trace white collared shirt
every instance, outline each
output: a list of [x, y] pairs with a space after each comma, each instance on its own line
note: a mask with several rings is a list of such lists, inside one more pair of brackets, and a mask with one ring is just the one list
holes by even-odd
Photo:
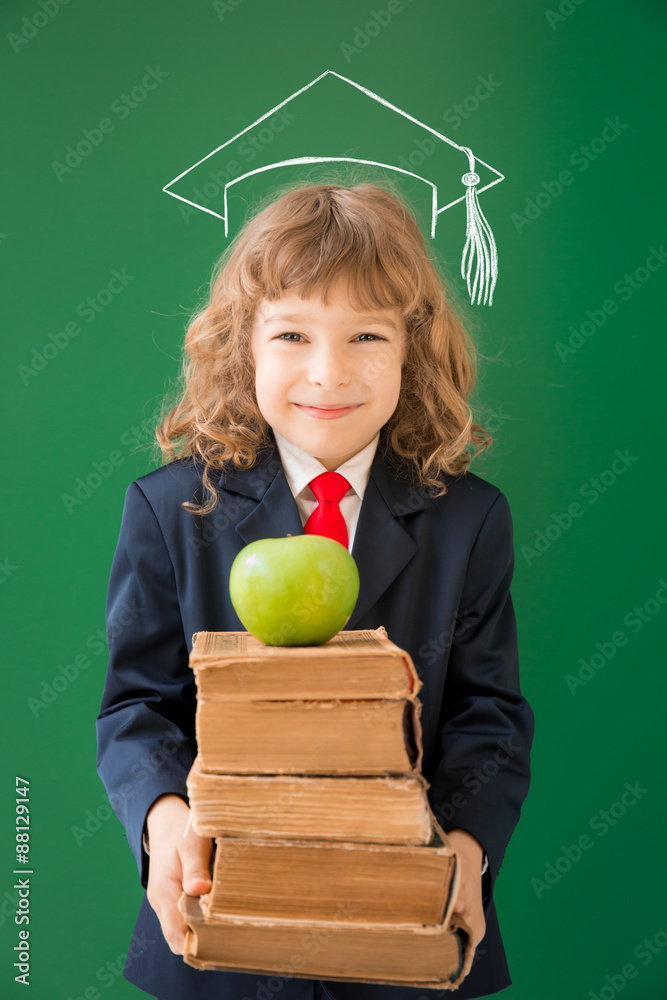
[[[326, 471], [326, 467], [316, 458], [295, 445], [273, 429], [285, 475], [296, 502], [303, 526], [319, 504], [309, 484], [313, 478]], [[351, 487], [341, 500], [339, 506], [347, 527], [348, 535], [348, 551], [352, 550], [361, 505], [370, 474], [370, 469], [374, 459], [379, 439], [379, 430], [371, 442], [354, 456], [334, 470], [347, 479]]]

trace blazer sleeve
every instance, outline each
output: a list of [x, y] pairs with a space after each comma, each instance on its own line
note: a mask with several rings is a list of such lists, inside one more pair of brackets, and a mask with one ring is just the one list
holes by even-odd
[[163, 534], [151, 505], [138, 484], [133, 481], [126, 492], [119, 537], [111, 567], [106, 608], [106, 630], [110, 656], [100, 710], [96, 720], [97, 771], [107, 791], [112, 808], [124, 828], [138, 868], [141, 885], [147, 889], [149, 859], [141, 841], [147, 812], [161, 793], [178, 794], [188, 803], [186, 779], [196, 754], [195, 730], [196, 688], [189, 662], [173, 566]]
[[508, 500], [500, 492], [488, 511], [471, 550], [452, 639], [438, 727], [435, 753], [436, 765], [430, 775], [429, 802], [443, 829], [463, 828], [477, 838], [488, 858], [488, 868], [483, 877], [483, 897], [489, 899], [511, 836], [517, 824], [530, 785], [530, 754], [534, 733], [534, 713], [520, 690], [517, 629], [510, 589], [514, 566], [513, 529]]

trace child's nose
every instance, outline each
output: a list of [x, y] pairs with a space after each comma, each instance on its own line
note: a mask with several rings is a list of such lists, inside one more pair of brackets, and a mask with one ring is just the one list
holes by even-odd
[[316, 383], [326, 388], [331, 389], [348, 382], [352, 374], [350, 359], [343, 356], [340, 352], [327, 350], [319, 352], [311, 360], [309, 368], [309, 377], [311, 382]]

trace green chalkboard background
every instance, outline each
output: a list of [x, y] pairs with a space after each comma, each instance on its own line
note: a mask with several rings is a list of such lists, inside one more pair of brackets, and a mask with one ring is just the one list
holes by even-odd
[[[516, 562], [513, 590], [522, 656], [522, 686], [536, 714], [532, 786], [495, 890], [516, 1000], [581, 998], [659, 1000], [667, 982], [667, 910], [665, 906], [665, 638], [667, 571], [662, 393], [665, 367], [664, 71], [665, 9], [658, 0], [552, 0], [552, 7], [516, 0], [409, 0], [387, 3], [237, 0], [231, 2], [6, 0], [0, 13], [4, 146], [0, 247], [4, 285], [2, 392], [5, 450], [1, 504], [0, 588], [3, 655], [0, 908], [0, 996], [29, 995], [14, 979], [14, 778], [29, 779], [31, 815], [31, 989], [32, 1000], [137, 996], [120, 975], [142, 892], [128, 844], [95, 770], [95, 723], [105, 678], [104, 602], [127, 484], [155, 467], [151, 454], [155, 415], [178, 370], [182, 335], [226, 240], [223, 221], [163, 193], [166, 183], [327, 69], [348, 77], [474, 152], [506, 178], [480, 197], [498, 244], [499, 278], [492, 307], [470, 306], [477, 345], [485, 355], [475, 396], [478, 416], [495, 432], [495, 445], [471, 469], [505, 491], [514, 517]], [[441, 214], [433, 247], [455, 282], [466, 230], [463, 203]], [[267, 173], [237, 185], [230, 200], [230, 235], [275, 180]], [[418, 163], [412, 136], [377, 130], [378, 153]], [[65, 157], [105, 119], [109, 123], [80, 163]], [[321, 112], [338, 129], [342, 112], [331, 89]], [[570, 847], [587, 833], [593, 846], [573, 863]], [[640, 789], [633, 805], [621, 804], [626, 782]], [[422, 184], [406, 187], [421, 213]]]

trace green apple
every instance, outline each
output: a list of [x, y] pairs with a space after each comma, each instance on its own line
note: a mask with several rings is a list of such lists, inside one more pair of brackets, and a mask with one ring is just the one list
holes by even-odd
[[331, 538], [316, 533], [282, 537], [260, 539], [248, 544], [236, 555], [230, 570], [229, 587], [231, 602], [245, 629], [267, 645], [288, 646], [317, 645], [325, 643], [342, 629], [349, 619], [356, 603], [359, 591], [359, 573], [355, 562], [346, 546]]

